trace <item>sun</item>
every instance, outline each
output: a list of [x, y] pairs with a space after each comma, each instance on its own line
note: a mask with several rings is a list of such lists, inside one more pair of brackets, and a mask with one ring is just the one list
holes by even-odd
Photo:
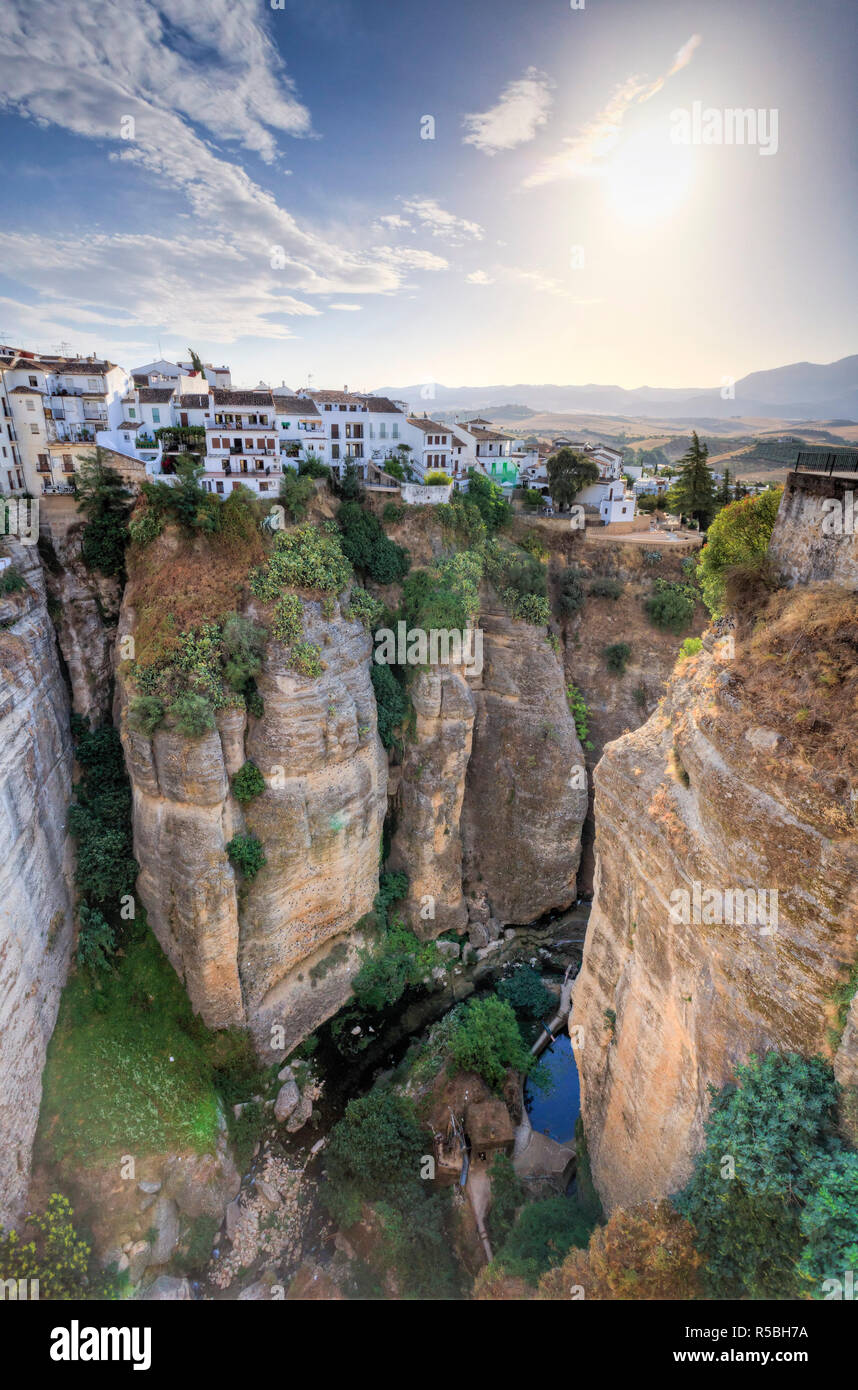
[[670, 217], [688, 198], [694, 182], [695, 168], [692, 147], [672, 144], [667, 129], [653, 128], [638, 132], [623, 142], [604, 167], [604, 183], [607, 199], [613, 211], [625, 220], [639, 224], [652, 223]]

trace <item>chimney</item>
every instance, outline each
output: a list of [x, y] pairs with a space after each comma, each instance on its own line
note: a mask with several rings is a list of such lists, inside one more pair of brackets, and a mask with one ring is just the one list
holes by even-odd
[[348, 389], [349, 389], [347, 384], [345, 384], [343, 388], [344, 393], [348, 393]]

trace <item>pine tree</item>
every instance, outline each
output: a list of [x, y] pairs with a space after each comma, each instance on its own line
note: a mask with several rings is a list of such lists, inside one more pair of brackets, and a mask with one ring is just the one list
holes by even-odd
[[730, 504], [732, 498], [732, 493], [729, 468], [725, 466], [722, 484], [718, 492], [718, 503], [720, 509]]
[[680, 475], [668, 494], [668, 509], [672, 512], [696, 520], [701, 530], [705, 530], [717, 509], [717, 504], [714, 480], [708, 461], [708, 447], [705, 443], [701, 444], [696, 431], [692, 431], [692, 445], [680, 461]]

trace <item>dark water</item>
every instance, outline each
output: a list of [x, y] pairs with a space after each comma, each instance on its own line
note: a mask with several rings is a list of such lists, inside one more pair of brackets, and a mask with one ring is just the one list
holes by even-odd
[[549, 1071], [552, 1085], [545, 1093], [526, 1085], [524, 1094], [526, 1107], [533, 1128], [564, 1144], [574, 1137], [575, 1124], [580, 1110], [580, 1089], [577, 1068], [568, 1031], [564, 1031], [550, 1047], [546, 1048], [539, 1059], [542, 1066]]

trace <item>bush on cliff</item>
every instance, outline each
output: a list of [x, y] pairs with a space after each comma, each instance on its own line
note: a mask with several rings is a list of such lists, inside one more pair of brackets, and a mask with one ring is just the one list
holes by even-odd
[[245, 879], [252, 880], [267, 862], [261, 842], [255, 834], [235, 834], [226, 846], [228, 857], [235, 867], [239, 869]]
[[121, 1280], [112, 1273], [101, 1270], [89, 1243], [76, 1229], [73, 1223], [74, 1211], [66, 1197], [54, 1192], [50, 1197], [44, 1212], [29, 1215], [20, 1230], [0, 1228], [0, 1288], [4, 1280], [38, 1281], [38, 1293], [29, 1287], [24, 1297], [53, 1301], [91, 1301], [114, 1300], [120, 1297]]
[[245, 805], [265, 791], [266, 787], [264, 776], [256, 764], [251, 760], [247, 760], [233, 777], [232, 782], [233, 794], [241, 804]]
[[507, 1276], [524, 1279], [529, 1285], [535, 1285], [544, 1272], [560, 1264], [570, 1249], [586, 1247], [593, 1229], [593, 1223], [575, 1200], [562, 1196], [548, 1198], [525, 1205], [503, 1244], [496, 1253], [494, 1262]]
[[655, 582], [653, 592], [646, 600], [644, 605], [648, 616], [655, 626], [663, 630], [669, 630], [677, 634], [690, 623], [694, 615], [696, 599], [695, 591], [690, 585], [670, 582], [658, 577]]
[[420, 1180], [420, 1159], [425, 1149], [426, 1135], [418, 1120], [412, 1103], [388, 1089], [378, 1088], [350, 1101], [342, 1118], [331, 1131], [326, 1149], [326, 1182], [321, 1191], [322, 1202], [341, 1225], [350, 1225], [359, 1218], [361, 1202], [392, 1198]]
[[83, 460], [75, 477], [75, 488], [78, 510], [87, 518], [81, 541], [81, 554], [86, 566], [108, 576], [120, 576], [124, 574], [125, 552], [129, 539], [128, 523], [133, 499], [120, 474], [106, 464], [101, 450], [97, 450], [95, 455]]
[[408, 695], [388, 665], [374, 662], [369, 669], [377, 706], [377, 724], [379, 736], [385, 748], [391, 748], [396, 744], [395, 732], [402, 724], [409, 712], [410, 704]]
[[517, 1014], [532, 1020], [539, 1020], [546, 1016], [554, 1003], [554, 998], [544, 985], [541, 977], [533, 967], [524, 963], [514, 968], [511, 975], [500, 981], [497, 987], [498, 996], [509, 1003]]
[[132, 894], [138, 870], [133, 854], [130, 819], [131, 797], [119, 735], [110, 724], [91, 731], [84, 720], [75, 723], [77, 738], [75, 752], [82, 773], [75, 789], [75, 799], [69, 809], [67, 827], [77, 841], [76, 883], [87, 903], [100, 909], [118, 922], [121, 897]]
[[665, 1200], [627, 1209], [617, 1208], [604, 1226], [594, 1229], [586, 1249], [573, 1248], [560, 1264], [541, 1276], [537, 1296], [538, 1300], [561, 1301], [580, 1298], [580, 1290], [586, 1300], [632, 1300], [636, 1301], [689, 1300], [702, 1297], [700, 1274], [701, 1256], [696, 1249], [694, 1228]]
[[533, 1072], [537, 1064], [525, 1045], [511, 1004], [505, 1000], [493, 995], [470, 1001], [458, 1016], [449, 1040], [449, 1070], [454, 1071], [476, 1071], [495, 1091], [500, 1091], [510, 1069], [527, 1074]]
[[342, 535], [341, 543], [343, 552], [355, 567], [380, 584], [394, 583], [404, 578], [410, 566], [410, 557], [408, 551], [388, 538], [376, 516], [355, 501], [344, 501], [338, 512], [337, 519]]
[[737, 567], [763, 572], [767, 552], [783, 492], [782, 487], [733, 502], [723, 508], [715, 518], [708, 529], [706, 543], [701, 552], [696, 571], [704, 602], [714, 618], [723, 616], [727, 586], [731, 571]]
[[325, 522], [317, 526], [308, 522], [292, 530], [278, 533], [266, 565], [259, 567], [251, 574], [250, 585], [253, 592], [264, 601], [277, 600], [288, 588], [304, 588], [323, 593], [339, 593], [352, 577], [351, 565], [343, 552], [337, 527], [333, 523]]
[[[697, 1230], [697, 1246], [704, 1260], [708, 1296], [792, 1299], [803, 1293], [796, 1267], [803, 1250], [802, 1210], [819, 1210], [820, 1185], [841, 1147], [836, 1137], [837, 1088], [830, 1065], [820, 1058], [770, 1052], [736, 1068], [736, 1081], [718, 1091], [710, 1086], [712, 1100], [703, 1149], [696, 1157], [693, 1175], [674, 1203]], [[806, 1268], [814, 1268], [811, 1255]]]

